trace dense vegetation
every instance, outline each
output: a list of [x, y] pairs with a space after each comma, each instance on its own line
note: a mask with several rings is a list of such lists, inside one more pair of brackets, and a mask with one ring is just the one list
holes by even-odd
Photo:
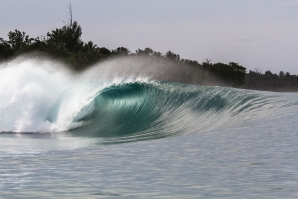
[[246, 84], [243, 85], [242, 88], [254, 89], [257, 90], [278, 91], [298, 91], [298, 75], [292, 75], [288, 72], [286, 72], [280, 71], [279, 74], [272, 73], [270, 70], [266, 71], [264, 74], [260, 71], [256, 69], [255, 71], [251, 71], [250, 69], [249, 73], [246, 76]]
[[[298, 76], [287, 73], [281, 72], [277, 75], [267, 71], [263, 74], [258, 71], [250, 71], [246, 74], [246, 68], [236, 63], [232, 62], [227, 64], [221, 63], [212, 63], [208, 59], [201, 64], [197, 60], [181, 59], [179, 55], [169, 51], [164, 54], [155, 51], [149, 48], [139, 49], [134, 53], [130, 52], [126, 47], [119, 47], [114, 50], [110, 50], [104, 47], [99, 47], [91, 41], [85, 42], [81, 41], [82, 29], [77, 22], [72, 20], [71, 7], [70, 10], [70, 20], [61, 28], [53, 30], [44, 36], [32, 38], [24, 32], [17, 30], [9, 32], [7, 41], [0, 37], [0, 61], [4, 61], [25, 53], [33, 53], [36, 55], [41, 55], [45, 54], [62, 61], [74, 70], [79, 71], [84, 70], [95, 63], [118, 56], [128, 56], [132, 57], [141, 56], [153, 57], [155, 59], [165, 59], [171, 61], [174, 67], [178, 67], [189, 66], [196, 69], [201, 72], [193, 74], [202, 81], [197, 81], [209, 85], [215, 82], [223, 82], [222, 85], [252, 89], [281, 91], [284, 90], [293, 91], [298, 90]], [[181, 74], [182, 78], [183, 81], [183, 74]]]

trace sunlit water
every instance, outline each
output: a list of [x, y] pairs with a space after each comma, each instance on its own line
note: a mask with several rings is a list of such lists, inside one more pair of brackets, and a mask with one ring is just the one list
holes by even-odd
[[194, 86], [168, 82], [164, 82], [141, 79], [114, 79], [105, 82], [94, 80], [74, 80], [61, 74], [55, 74], [36, 68], [29, 62], [22, 62], [23, 72], [17, 73], [22, 67], [18, 64], [0, 70], [0, 93], [2, 97], [0, 101], [0, 192], [0, 198], [217, 198], [298, 198], [298, 93], [282, 93], [260, 92], [219, 87]]

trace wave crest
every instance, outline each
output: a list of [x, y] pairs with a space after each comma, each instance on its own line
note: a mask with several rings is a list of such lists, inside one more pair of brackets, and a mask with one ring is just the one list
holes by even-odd
[[101, 81], [94, 79], [84, 79], [74, 78], [61, 73], [50, 72], [41, 67], [34, 67], [31, 61], [19, 63], [12, 67], [5, 67], [0, 70], [0, 113], [1, 117], [0, 132], [38, 133], [67, 131], [74, 136], [98, 137], [109, 143], [114, 142], [123, 142], [158, 138], [193, 132], [203, 132], [222, 125], [230, 125], [241, 122], [249, 117], [257, 114], [263, 110], [270, 108], [272, 105], [266, 96], [262, 96], [253, 92], [229, 88], [198, 86], [150, 80], [143, 78], [129, 79], [113, 78], [109, 80]]

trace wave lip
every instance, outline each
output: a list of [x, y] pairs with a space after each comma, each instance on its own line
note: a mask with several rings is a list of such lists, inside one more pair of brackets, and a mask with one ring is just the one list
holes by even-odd
[[88, 106], [88, 110], [92, 109], [86, 117], [82, 117], [80, 121], [86, 122], [85, 125], [70, 131], [72, 136], [84, 136], [101, 138], [101, 142], [106, 143], [116, 143], [154, 139], [183, 134], [194, 132], [204, 132], [223, 125], [232, 125], [244, 121], [251, 115], [271, 106], [268, 97], [258, 95], [253, 92], [239, 90], [230, 88], [197, 86], [168, 82], [154, 81], [131, 81], [118, 84], [112, 84], [99, 91], [92, 100], [92, 105]]

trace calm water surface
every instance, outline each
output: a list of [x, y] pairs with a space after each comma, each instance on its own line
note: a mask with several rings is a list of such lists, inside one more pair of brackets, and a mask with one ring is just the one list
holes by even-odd
[[232, 127], [223, 127], [202, 133], [198, 132], [190, 134], [152, 140], [110, 145], [98, 145], [95, 138], [82, 138], [52, 135], [29, 135], [1, 134], [0, 139], [0, 192], [2, 198], [124, 198], [261, 198], [298, 198], [298, 147], [297, 114], [292, 113], [277, 119], [240, 124]]

